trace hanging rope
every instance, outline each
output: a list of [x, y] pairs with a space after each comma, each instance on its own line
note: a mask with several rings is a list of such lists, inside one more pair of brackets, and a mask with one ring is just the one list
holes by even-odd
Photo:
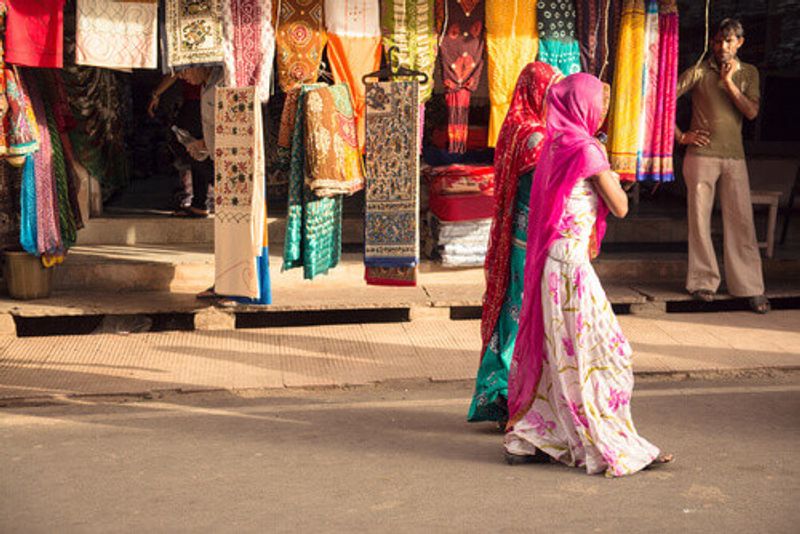
[[439, 37], [438, 43], [440, 47], [446, 34], [449, 21], [449, 10], [448, 1], [444, 0], [443, 5], [444, 3], [444, 17], [441, 34]]
[[709, 14], [710, 0], [706, 0], [705, 7], [705, 25], [704, 44], [703, 51], [701, 55], [695, 64], [695, 68], [702, 62], [705, 57], [707, 53], [709, 36]]
[[604, 40], [604, 58], [602, 67], [598, 77], [602, 80], [605, 70], [609, 63], [609, 55], [610, 53], [608, 43], [609, 42], [608, 35], [610, 30], [609, 27], [609, 16], [610, 6], [611, 0], [607, 0], [603, 17], [605, 25]]

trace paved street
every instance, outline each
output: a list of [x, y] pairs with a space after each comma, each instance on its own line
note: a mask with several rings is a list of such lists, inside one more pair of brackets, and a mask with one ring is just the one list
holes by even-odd
[[116, 404], [86, 397], [61, 406], [19, 407], [0, 409], [0, 531], [9, 532], [224, 531], [229, 532], [339, 532], [349, 530], [375, 532], [795, 532], [800, 518], [800, 458], [797, 454], [800, 432], [800, 373], [776, 372], [769, 377], [711, 381], [638, 379], [633, 413], [640, 433], [677, 457], [676, 463], [624, 479], [610, 480], [557, 465], [509, 467], [502, 462], [501, 436], [488, 425], [469, 425], [463, 421], [472, 387], [469, 382], [434, 383], [414, 381], [341, 389], [282, 389], [232, 393], [167, 394], [157, 400]]

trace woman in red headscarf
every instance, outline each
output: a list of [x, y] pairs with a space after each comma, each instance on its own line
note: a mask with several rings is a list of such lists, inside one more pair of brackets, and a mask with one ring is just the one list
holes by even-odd
[[548, 111], [545, 140], [531, 187], [537, 192], [531, 199], [527, 244], [523, 303], [517, 341], [509, 375], [509, 423], [505, 439], [506, 457], [509, 463], [524, 463], [549, 457], [572, 466], [584, 467], [589, 474], [604, 472], [608, 477], [635, 473], [653, 463], [672, 460], [637, 433], [632, 421], [630, 407], [633, 384], [630, 349], [590, 261], [596, 252], [604, 232], [607, 212], [622, 218], [627, 212], [627, 198], [615, 173], [611, 171], [604, 147], [594, 138], [607, 112], [608, 86], [592, 75], [578, 72], [553, 86], [547, 98]]
[[497, 421], [504, 426], [507, 416], [506, 406], [508, 371], [517, 334], [519, 313], [521, 305], [528, 213], [532, 171], [538, 161], [545, 133], [544, 120], [545, 97], [551, 85], [562, 78], [558, 70], [544, 63], [534, 62], [526, 66], [519, 76], [509, 111], [502, 126], [495, 154], [495, 210], [485, 264], [486, 284], [482, 316], [482, 358], [477, 377], [475, 393], [468, 414], [468, 421]]

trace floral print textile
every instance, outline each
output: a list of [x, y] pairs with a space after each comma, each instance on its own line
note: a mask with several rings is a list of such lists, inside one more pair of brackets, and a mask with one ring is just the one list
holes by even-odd
[[545, 359], [534, 402], [526, 414], [505, 436], [506, 450], [513, 454], [533, 454], [537, 448], [569, 466], [584, 467], [589, 475], [604, 472], [608, 476], [620, 476], [635, 473], [650, 464], [660, 452], [656, 447], [638, 435], [632, 420], [630, 401], [633, 388], [631, 349], [622, 332], [598, 278], [589, 261], [589, 243], [597, 212], [598, 196], [590, 182], [580, 179], [569, 197], [559, 227], [560, 237], [550, 246], [541, 282], [545, 331]]
[[222, 0], [166, 0], [166, 11], [167, 67], [173, 67], [195, 65], [204, 65], [221, 64], [224, 58], [223, 47], [222, 8]]

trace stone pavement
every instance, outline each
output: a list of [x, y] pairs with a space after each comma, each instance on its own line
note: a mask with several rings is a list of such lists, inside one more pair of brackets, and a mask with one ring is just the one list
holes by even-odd
[[[206, 331], [17, 338], [0, 336], [0, 406], [29, 400], [88, 395], [149, 395], [164, 391], [200, 391], [360, 385], [395, 380], [473, 380], [479, 359], [479, 323], [475, 320], [446, 320], [434, 318], [407, 322]], [[621, 326], [633, 345], [635, 371], [640, 374], [737, 374], [800, 369], [800, 310], [781, 310], [762, 316], [746, 312], [703, 314], [620, 315]]]

